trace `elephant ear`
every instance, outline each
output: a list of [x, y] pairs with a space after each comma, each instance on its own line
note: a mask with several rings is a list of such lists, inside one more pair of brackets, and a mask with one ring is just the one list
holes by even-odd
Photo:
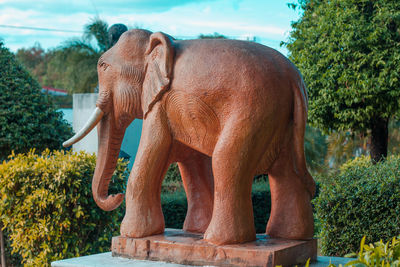
[[145, 53], [147, 68], [143, 84], [142, 106], [143, 108], [144, 118], [146, 118], [148, 112], [150, 112], [155, 103], [162, 98], [163, 94], [169, 89], [171, 79], [171, 75], [173, 66], [174, 52], [173, 43], [172, 45], [171, 37], [161, 32], [151, 34], [147, 49]]

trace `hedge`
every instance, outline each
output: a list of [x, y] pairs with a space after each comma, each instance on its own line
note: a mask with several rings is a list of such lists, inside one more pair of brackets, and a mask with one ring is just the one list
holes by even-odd
[[320, 241], [321, 253], [325, 255], [342, 256], [351, 252], [357, 251], [359, 247], [358, 243], [364, 235], [368, 243], [376, 242], [382, 239], [387, 240], [400, 234], [400, 156], [391, 156], [385, 161], [373, 165], [369, 157], [363, 156], [345, 163], [338, 172], [331, 174], [319, 179], [321, 183], [320, 194], [314, 201], [317, 217], [321, 226]]
[[[45, 150], [42, 154], [36, 154], [34, 150], [25, 154], [12, 155], [0, 165], [0, 219], [4, 225], [13, 253], [18, 255], [8, 259], [13, 259], [12, 265], [19, 265], [18, 259], [26, 266], [49, 266], [51, 261], [109, 251], [112, 236], [119, 235], [119, 226], [124, 214], [124, 205], [111, 212], [106, 212], [97, 207], [92, 197], [91, 182], [97, 157], [93, 154]], [[125, 192], [124, 178], [127, 174], [126, 169], [127, 163], [119, 160], [118, 164], [110, 185], [110, 193]]]
[[[119, 227], [125, 211], [124, 204], [116, 210], [111, 212], [102, 211], [93, 201], [91, 189], [91, 182], [96, 162], [96, 155], [82, 152], [62, 151], [52, 151], [46, 150], [40, 154], [35, 153], [35, 149], [25, 154], [13, 154], [0, 165], [0, 220], [4, 224], [7, 244], [7, 258], [12, 265], [41, 266], [48, 266], [51, 261], [109, 251], [112, 236], [119, 235]], [[163, 186], [163, 192], [161, 198], [166, 227], [173, 228], [182, 228], [187, 208], [187, 202], [176, 164], [173, 164], [169, 170]], [[270, 210], [270, 196], [268, 184], [264, 177], [257, 179], [253, 186], [253, 205], [256, 229], [260, 233], [264, 233]], [[110, 184], [110, 193], [124, 192], [127, 173], [127, 163], [120, 160]]]
[[15, 58], [14, 54], [7, 50], [0, 39], [0, 161], [5, 160], [12, 150], [18, 153], [25, 153], [34, 148], [40, 152], [47, 148], [52, 149], [62, 149], [62, 142], [66, 140], [72, 136], [72, 128], [63, 118], [62, 112], [58, 112], [49, 97], [41, 92], [41, 87], [38, 83], [22, 66]]
[[[176, 173], [176, 166], [171, 165], [166, 177], [167, 180], [163, 183], [163, 188], [170, 189], [173, 188], [173, 191], [167, 191], [164, 189], [161, 198], [161, 202], [165, 221], [166, 227], [182, 229], [187, 209], [187, 200], [183, 188], [176, 185], [177, 179], [173, 178], [173, 173]], [[270, 200], [270, 193], [268, 184], [265, 179], [260, 179], [253, 184], [252, 196], [254, 217], [256, 232], [259, 233], [265, 233], [267, 221], [268, 221], [271, 207]]]

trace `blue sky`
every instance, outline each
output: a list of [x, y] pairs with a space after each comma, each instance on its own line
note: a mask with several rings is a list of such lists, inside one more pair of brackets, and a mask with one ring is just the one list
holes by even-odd
[[39, 42], [44, 48], [56, 47], [69, 38], [80, 36], [84, 25], [88, 23], [90, 19], [98, 15], [111, 25], [115, 23], [123, 23], [131, 27], [139, 27], [148, 29], [152, 31], [162, 31], [178, 38], [194, 38], [201, 34], [211, 34], [215, 32], [237, 39], [243, 39], [256, 37], [256, 41], [274, 48], [286, 54], [286, 49], [280, 47], [278, 43], [287, 39], [291, 28], [289, 24], [299, 18], [299, 13], [287, 7], [287, 2], [294, 2], [290, 0], [140, 0], [125, 1], [119, 0], [112, 1], [98, 0], [74, 0], [70, 1], [58, 0], [0, 0], [0, 25], [5, 25], [35, 27], [68, 30], [77, 32], [56, 32], [6, 28], [0, 26], [0, 37], [13, 52], [22, 47], [31, 47], [35, 42]]

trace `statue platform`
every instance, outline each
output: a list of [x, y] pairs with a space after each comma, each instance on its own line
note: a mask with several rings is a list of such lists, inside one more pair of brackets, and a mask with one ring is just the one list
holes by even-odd
[[143, 238], [130, 238], [118, 236], [112, 238], [112, 255], [115, 256], [143, 260], [170, 262], [179, 264], [192, 265], [236, 266], [273, 266], [277, 265], [290, 266], [298, 264], [304, 264], [309, 258], [314, 262], [317, 257], [317, 240], [302, 241], [270, 238], [264, 234], [257, 234], [257, 241], [234, 245], [223, 245], [219, 246], [210, 244], [204, 241], [201, 234], [190, 233], [175, 229], [166, 229], [164, 234], [151, 236]]
[[[61, 260], [50, 263], [52, 267], [100, 267], [98, 266], [107, 267], [161, 267], [159, 266], [168, 267], [187, 267], [190, 265], [184, 265], [171, 263], [151, 261], [147, 260], [141, 260], [131, 259], [119, 257], [112, 257], [112, 252], [110, 252], [91, 255]], [[344, 265], [350, 261], [355, 259], [353, 258], [331, 257], [327, 256], [318, 256], [317, 261], [310, 264], [310, 267], [325, 267], [333, 263], [336, 267], [340, 264]]]

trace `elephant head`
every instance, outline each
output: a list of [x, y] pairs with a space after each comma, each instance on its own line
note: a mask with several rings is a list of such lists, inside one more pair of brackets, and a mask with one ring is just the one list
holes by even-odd
[[174, 49], [171, 37], [160, 32], [154, 33], [143, 30], [131, 30], [124, 33], [116, 44], [102, 55], [98, 61], [99, 95], [95, 110], [86, 124], [77, 134], [63, 144], [66, 147], [76, 143], [91, 131], [98, 124], [98, 157], [92, 183], [92, 189], [94, 200], [102, 210], [112, 210], [118, 207], [124, 199], [124, 194], [108, 195], [108, 188], [110, 180], [115, 169], [121, 145], [126, 128], [135, 118], [144, 119], [155, 104], [169, 88], [174, 58]]

